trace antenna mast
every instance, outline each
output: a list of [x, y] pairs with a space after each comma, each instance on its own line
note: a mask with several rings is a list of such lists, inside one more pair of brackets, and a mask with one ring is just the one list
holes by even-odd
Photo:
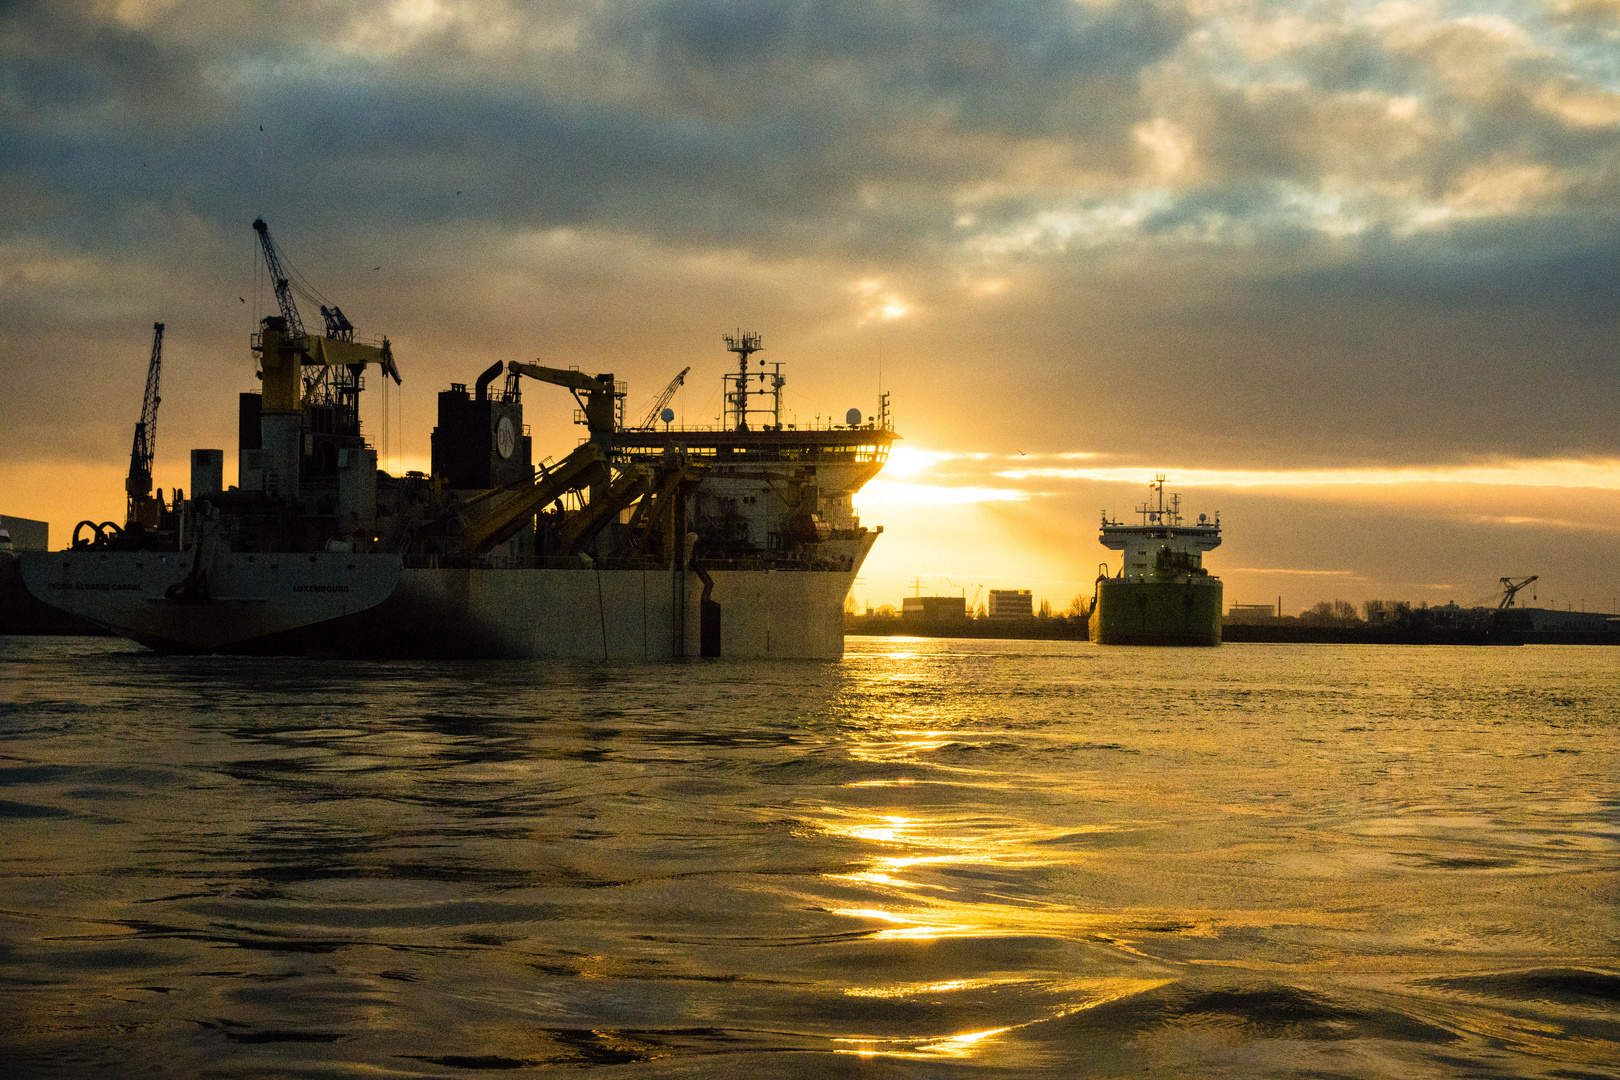
[[[726, 408], [721, 426], [741, 431], [749, 429], [748, 418], [750, 412], [760, 413], [768, 411], [763, 409], [750, 410], [748, 402], [751, 394], [770, 394], [773, 398], [773, 406], [769, 411], [772, 419], [765, 424], [767, 431], [772, 426], [781, 427], [781, 395], [785, 380], [780, 371], [780, 363], [771, 374], [762, 370], [757, 373], [761, 383], [760, 389], [749, 390], [749, 359], [753, 354], [764, 350], [759, 333], [739, 332], [723, 336], [728, 350], [739, 356], [737, 373], [724, 376]], [[758, 361], [762, 369], [765, 362]]]

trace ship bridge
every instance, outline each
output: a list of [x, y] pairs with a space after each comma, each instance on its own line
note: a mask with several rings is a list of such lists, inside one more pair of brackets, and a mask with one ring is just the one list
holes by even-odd
[[1180, 507], [1181, 495], [1171, 494], [1167, 504], [1164, 489], [1164, 476], [1160, 473], [1150, 486], [1156, 498], [1136, 507], [1141, 520], [1134, 524], [1112, 521], [1103, 513], [1099, 540], [1105, 548], [1124, 552], [1120, 576], [1130, 578], [1175, 577], [1188, 574], [1203, 575], [1202, 554], [1219, 546], [1221, 542], [1219, 514], [1212, 519], [1201, 513], [1195, 523], [1184, 522]]

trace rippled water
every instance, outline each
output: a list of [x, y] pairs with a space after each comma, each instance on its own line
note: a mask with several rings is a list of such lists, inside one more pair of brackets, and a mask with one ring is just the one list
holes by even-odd
[[634, 667], [161, 658], [113, 640], [0, 639], [0, 1043], [8, 1075], [471, 1075], [585, 1065], [633, 1076], [1013, 1076], [1610, 1077], [1620, 1074], [1620, 757], [1616, 651], [1572, 646], [1481, 649], [1229, 645], [1216, 650], [1107, 649], [1073, 643], [853, 639], [843, 663], [706, 663]]

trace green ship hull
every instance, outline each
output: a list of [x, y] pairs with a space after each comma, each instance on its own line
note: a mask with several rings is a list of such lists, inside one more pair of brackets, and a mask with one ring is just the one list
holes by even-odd
[[1217, 578], [1198, 575], [1179, 580], [1123, 580], [1109, 577], [1098, 582], [1096, 600], [1088, 623], [1091, 642], [1113, 645], [1157, 645], [1212, 646], [1221, 644], [1222, 582]]

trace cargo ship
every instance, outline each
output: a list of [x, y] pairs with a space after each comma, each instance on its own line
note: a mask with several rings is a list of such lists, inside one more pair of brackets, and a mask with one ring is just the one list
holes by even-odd
[[1202, 555], [1221, 544], [1219, 516], [1199, 515], [1195, 525], [1182, 521], [1180, 494], [1172, 494], [1166, 504], [1164, 475], [1158, 474], [1150, 486], [1152, 497], [1136, 509], [1141, 522], [1128, 524], [1110, 520], [1104, 511], [1099, 539], [1105, 548], [1124, 552], [1120, 571], [1111, 577], [1105, 563], [1097, 579], [1089, 626], [1090, 640], [1102, 644], [1214, 646], [1221, 643], [1222, 583], [1202, 566]]
[[[150, 496], [150, 455], [133, 454], [126, 524], [80, 522], [66, 551], [21, 553], [20, 569], [28, 590], [44, 602], [161, 652], [380, 657], [513, 657], [619, 661], [715, 657], [836, 658], [843, 652], [842, 604], [881, 529], [862, 526], [851, 497], [883, 467], [895, 435], [885, 394], [873, 416], [851, 408], [841, 423], [784, 424], [782, 364], [765, 369], [759, 335], [738, 333], [724, 339], [738, 366], [722, 376], [725, 405], [715, 428], [673, 427], [668, 402], [687, 372], [677, 375], [642, 424], [625, 425], [625, 384], [612, 376], [510, 361], [439, 393], [430, 473], [388, 474], [360, 431], [359, 402], [368, 366], [399, 381], [390, 343], [360, 343], [338, 307], [322, 305], [327, 334], [305, 333], [267, 233], [257, 221], [282, 313], [264, 318], [251, 342], [263, 390], [238, 397], [238, 485], [224, 488], [222, 450], [193, 450], [190, 493]], [[522, 412], [522, 389], [535, 382], [573, 393], [589, 436], [559, 461], [535, 463]], [[155, 378], [149, 377], [148, 406], [155, 409]]]

